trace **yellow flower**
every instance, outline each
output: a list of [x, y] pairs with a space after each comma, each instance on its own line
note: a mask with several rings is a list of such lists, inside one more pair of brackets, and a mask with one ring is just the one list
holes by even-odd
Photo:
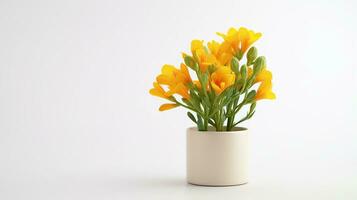
[[[202, 40], [193, 40], [191, 43], [191, 51], [193, 56], [196, 60], [197, 61], [201, 71], [204, 72], [206, 71], [209, 65], [213, 65], [216, 63], [216, 59], [214, 55], [213, 55], [205, 49], [204, 45]], [[183, 57], [184, 59], [187, 55], [188, 54], [183, 53]]]
[[182, 68], [178, 69], [171, 65], [164, 65], [162, 68], [161, 73], [157, 78], [157, 80], [158, 84], [167, 85], [169, 89], [170, 90], [166, 93], [171, 96], [176, 93], [189, 100], [189, 96], [187, 84], [191, 82], [192, 82], [187, 66], [181, 63], [181, 67]]
[[171, 96], [173, 96], [164, 91], [164, 89], [156, 82], [153, 83], [154, 88], [150, 89], [149, 93], [154, 96], [156, 96], [167, 99]]
[[272, 79], [272, 73], [268, 70], [265, 68], [260, 72], [258, 73], [255, 79], [255, 82], [264, 82], [271, 81]]
[[217, 42], [213, 40], [210, 43], [209, 41], [207, 45], [210, 51], [215, 57], [217, 61], [218, 61], [220, 65], [225, 65], [229, 64], [233, 56], [231, 50], [229, 43], [224, 43], [226, 42], [220, 43]]
[[218, 68], [217, 69], [217, 70], [211, 74], [211, 83], [213, 90], [217, 93], [215, 94], [219, 94], [222, 92], [228, 87], [234, 84], [235, 79], [235, 75], [229, 67], [223, 66]]
[[[276, 96], [272, 91], [272, 73], [268, 70], [265, 68], [263, 68], [261, 72], [259, 72], [255, 78], [254, 83], [261, 83], [258, 89], [257, 93], [255, 97], [256, 100], [267, 99], [275, 99], [276, 97]], [[251, 77], [253, 73], [253, 69], [252, 68], [248, 68], [248, 76]]]
[[235, 54], [239, 53], [244, 54], [249, 47], [250, 46], [257, 40], [261, 37], [261, 33], [256, 33], [243, 27], [242, 27], [238, 30], [234, 28], [230, 28], [227, 33], [228, 34], [216, 33], [224, 39], [224, 41], [230, 44]]
[[190, 99], [190, 96], [188, 91], [188, 87], [183, 84], [184, 83], [180, 83], [170, 89], [168, 92], [168, 93], [171, 97], [174, 94], [178, 94], [182, 96], [182, 97], [186, 99]]
[[193, 55], [197, 50], [204, 49], [203, 41], [201, 40], [192, 40], [191, 43], [191, 51]]
[[[263, 68], [262, 71], [257, 74], [255, 78], [254, 83], [270, 81], [272, 80], [272, 75], [271, 71], [270, 71], [265, 68]], [[253, 69], [250, 67], [248, 67], [248, 77], [251, 77], [253, 74]]]
[[272, 82], [270, 81], [265, 81], [261, 83], [256, 94], [255, 99], [255, 100], [270, 99], [275, 99], [276, 97], [272, 90]]
[[186, 83], [191, 82], [191, 78], [186, 65], [182, 64], [180, 69], [175, 68], [173, 65], [167, 65], [167, 64], [162, 67], [161, 73], [157, 78], [157, 82], [160, 84], [162, 84], [170, 86], [174, 86], [178, 84], [179, 83]]
[[159, 111], [164, 111], [175, 108], [176, 107], [180, 105], [173, 103], [167, 103], [165, 104], [164, 104], [159, 107]]

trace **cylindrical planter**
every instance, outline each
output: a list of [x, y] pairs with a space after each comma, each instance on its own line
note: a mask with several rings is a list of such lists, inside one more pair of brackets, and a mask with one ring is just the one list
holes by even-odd
[[187, 128], [187, 180], [190, 184], [209, 186], [228, 186], [244, 184], [248, 182], [248, 174], [249, 140], [248, 129], [238, 127], [229, 132], [203, 131], [198, 131], [197, 128]]

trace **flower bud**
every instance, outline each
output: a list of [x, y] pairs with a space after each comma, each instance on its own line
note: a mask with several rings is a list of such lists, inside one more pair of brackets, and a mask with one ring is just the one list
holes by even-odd
[[192, 57], [190, 56], [185, 56], [184, 59], [185, 64], [189, 67], [194, 70], [196, 70], [197, 66], [196, 68], [196, 63]]
[[253, 47], [251, 47], [248, 52], [246, 58], [247, 56], [247, 64], [250, 65], [252, 64], [257, 57], [257, 48]]
[[235, 57], [233, 57], [231, 61], [231, 68], [234, 73], [238, 74], [239, 72], [239, 62], [237, 58]]
[[249, 92], [246, 98], [246, 102], [250, 102], [253, 101], [256, 95], [256, 91], [254, 90], [253, 90]]
[[244, 66], [243, 64], [240, 70], [240, 73], [243, 79], [245, 80], [247, 77], [247, 67], [244, 63]]
[[261, 56], [257, 58], [254, 63], [253, 67], [253, 71], [254, 75], [258, 74], [266, 65], [265, 57], [263, 56]]
[[216, 69], [217, 68], [213, 65], [209, 65], [208, 68], [209, 75], [210, 74], [212, 74]]
[[240, 50], [237, 52], [236, 53], [236, 57], [239, 59], [237, 60], [241, 60], [243, 56], [244, 53]]

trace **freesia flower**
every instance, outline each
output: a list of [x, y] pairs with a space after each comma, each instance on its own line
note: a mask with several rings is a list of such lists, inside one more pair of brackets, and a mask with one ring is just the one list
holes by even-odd
[[156, 79], [159, 84], [166, 85], [168, 86], [169, 90], [167, 93], [170, 95], [172, 95], [176, 93], [189, 100], [189, 96], [187, 84], [191, 82], [192, 82], [187, 66], [181, 63], [181, 67], [182, 68], [178, 69], [171, 65], [164, 65], [162, 68], [161, 73]]
[[231, 51], [229, 43], [224, 43], [226, 42], [220, 43], [219, 43], [214, 40], [213, 40], [207, 44], [208, 47], [211, 52], [215, 57], [217, 61], [218, 61], [220, 65], [227, 65], [231, 60], [233, 56]]
[[154, 88], [150, 89], [149, 93], [154, 96], [157, 96], [162, 98], [167, 99], [171, 96], [173, 96], [166, 92], [165, 91], [157, 82], [154, 82], [153, 85]]
[[180, 69], [175, 68], [173, 65], [167, 65], [167, 64], [162, 67], [161, 73], [158, 77], [157, 75], [157, 82], [160, 84], [162, 84], [170, 86], [175, 86], [179, 83], [183, 83], [185, 84], [192, 81], [186, 65], [182, 64]]
[[275, 99], [276, 97], [272, 90], [272, 82], [270, 81], [265, 81], [261, 83], [257, 91], [255, 98], [256, 102], [257, 100], [268, 99]]
[[259, 72], [255, 79], [255, 83], [260, 82], [268, 82], [272, 80], [272, 73], [268, 70], [265, 68], [260, 72]]
[[191, 53], [194, 55], [197, 50], [199, 50], [204, 49], [203, 40], [192, 40], [191, 43]]
[[[265, 68], [263, 68], [262, 71], [259, 72], [255, 78], [254, 83], [261, 83], [258, 89], [257, 93], [255, 97], [256, 100], [267, 99], [271, 99], [271, 100], [276, 98], [276, 96], [272, 91], [272, 73], [268, 70]], [[251, 76], [253, 73], [253, 69], [249, 68], [248, 71], [249, 76]]]
[[[193, 56], [196, 60], [199, 66], [201, 71], [205, 73], [208, 68], [208, 66], [216, 64], [217, 61], [216, 60], [215, 56], [208, 52], [206, 48], [204, 47], [203, 42], [202, 40], [193, 40], [191, 43], [191, 51]], [[188, 55], [184, 53], [183, 54], [183, 58], [184, 58]]]
[[223, 66], [221, 67], [219, 67], [216, 71], [211, 74], [211, 81], [212, 89], [217, 93], [215, 94], [219, 94], [225, 90], [225, 89], [233, 84], [234, 84], [235, 79], [235, 75], [229, 67]]
[[235, 54], [239, 54], [243, 55], [250, 46], [257, 40], [261, 37], [261, 33], [256, 33], [243, 27], [242, 27], [238, 29], [238, 30], [234, 28], [230, 28], [227, 33], [228, 34], [216, 33], [223, 38], [226, 43], [230, 44]]
[[178, 94], [182, 96], [183, 98], [187, 99], [191, 98], [190, 97], [188, 90], [188, 87], [186, 86], [182, 83], [178, 83], [178, 84], [170, 88], [170, 91], [169, 89], [168, 94], [172, 96], [174, 94]]
[[[271, 71], [270, 71], [265, 68], [263, 68], [262, 71], [261, 71], [257, 74], [255, 78], [254, 83], [270, 81], [272, 80], [272, 75]], [[250, 66], [248, 69], [248, 77], [251, 77], [253, 74], [253, 70]]]

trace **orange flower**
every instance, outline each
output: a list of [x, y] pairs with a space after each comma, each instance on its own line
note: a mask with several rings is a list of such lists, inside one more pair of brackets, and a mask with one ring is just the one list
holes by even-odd
[[257, 40], [261, 37], [261, 33], [256, 33], [243, 27], [242, 27], [238, 30], [234, 28], [230, 28], [227, 33], [228, 34], [216, 33], [224, 39], [224, 41], [228, 43], [232, 48], [235, 54], [239, 53], [243, 55], [249, 47], [250, 46]]
[[157, 80], [158, 84], [167, 85], [169, 89], [167, 93], [171, 96], [176, 93], [189, 100], [189, 96], [187, 84], [191, 82], [192, 82], [187, 66], [181, 63], [181, 67], [182, 68], [178, 69], [171, 65], [164, 65], [162, 68], [162, 72], [157, 78]]
[[276, 96], [273, 92], [272, 89], [272, 82], [270, 81], [265, 81], [261, 83], [256, 94], [255, 99], [255, 100], [270, 99], [272, 99], [271, 100], [276, 98]]
[[268, 70], [265, 68], [263, 70], [258, 73], [255, 79], [255, 82], [262, 82], [271, 81], [272, 79], [272, 73]]
[[173, 95], [171, 95], [166, 92], [165, 91], [157, 82], [154, 82], [153, 85], [154, 88], [150, 89], [149, 93], [154, 96], [157, 96], [165, 99], [169, 99], [168, 98]]
[[235, 79], [235, 75], [229, 67], [223, 66], [224, 67], [219, 67], [216, 71], [212, 73], [211, 78], [211, 83], [213, 90], [217, 93], [215, 94], [219, 94], [222, 92], [228, 87], [234, 84]]
[[188, 87], [183, 84], [184, 83], [179, 83], [168, 91], [168, 93], [171, 97], [174, 94], [178, 94], [182, 96], [182, 97], [186, 99], [190, 99], [190, 96], [188, 91]]
[[[217, 61], [216, 60], [215, 56], [213, 55], [205, 49], [204, 45], [202, 40], [193, 40], [191, 43], [191, 51], [193, 56], [196, 60], [199, 66], [201, 71], [205, 73], [208, 68], [208, 66], [216, 64]], [[188, 55], [184, 53], [183, 54], [183, 58], [184, 58]]]
[[213, 40], [212, 41], [207, 44], [207, 45], [211, 52], [215, 57], [219, 64], [223, 66], [229, 64], [233, 56], [229, 43], [224, 42], [222, 43], [221, 44]]

